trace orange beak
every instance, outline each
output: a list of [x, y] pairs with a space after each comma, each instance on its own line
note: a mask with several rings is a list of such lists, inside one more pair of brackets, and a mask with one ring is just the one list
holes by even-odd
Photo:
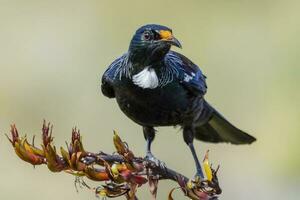
[[163, 41], [167, 42], [174, 46], [181, 48], [182, 48], [182, 47], [179, 41], [175, 38], [171, 32], [172, 31], [165, 30], [161, 30], [160, 29], [159, 34], [162, 42]]

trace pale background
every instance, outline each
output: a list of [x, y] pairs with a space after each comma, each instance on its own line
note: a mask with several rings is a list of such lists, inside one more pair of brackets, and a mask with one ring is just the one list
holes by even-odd
[[[225, 200], [280, 199], [296, 200], [300, 194], [300, 149], [299, 145], [300, 133], [300, 95], [299, 91], [300, 77], [299, 56], [300, 38], [300, 5], [299, 1], [253, 0], [226, 1], [218, 0], [202, 1], [198, 0], [176, 1], [130, 1], [74, 0], [70, 1], [38, 0], [0, 0], [0, 168], [0, 199], [47, 200], [77, 200], [97, 199], [91, 191], [83, 190], [76, 194], [73, 183], [73, 177], [63, 173], [55, 174], [48, 171], [45, 166], [34, 168], [16, 157], [4, 134], [9, 132], [9, 124], [16, 123], [21, 133], [31, 136], [40, 134], [42, 120], [46, 119], [54, 123], [55, 143], [59, 146], [69, 139], [71, 128], [77, 125], [81, 130], [87, 150], [113, 152], [112, 129], [119, 130], [121, 137], [126, 140], [137, 155], [144, 156], [144, 141], [140, 127], [129, 120], [121, 113], [115, 101], [105, 98], [100, 91], [100, 77], [108, 65], [117, 57], [127, 50], [129, 42], [134, 32], [139, 26], [149, 23], [157, 23], [166, 25], [172, 28], [175, 35], [182, 43], [183, 47], [180, 51], [199, 65], [208, 77], [207, 82], [209, 87], [207, 99], [235, 124], [257, 137], [258, 141], [250, 146], [215, 145], [196, 142], [198, 154], [203, 155], [206, 149], [211, 149], [211, 162], [221, 165], [219, 180], [223, 190], [221, 198]], [[153, 147], [153, 152], [169, 166], [192, 177], [195, 171], [192, 157], [178, 130], [171, 128], [159, 128], [159, 133]], [[167, 193], [175, 184], [168, 182], [160, 182], [158, 199], [167, 199]], [[151, 199], [146, 187], [138, 192], [141, 199]], [[176, 199], [183, 199], [181, 192], [176, 192]]]

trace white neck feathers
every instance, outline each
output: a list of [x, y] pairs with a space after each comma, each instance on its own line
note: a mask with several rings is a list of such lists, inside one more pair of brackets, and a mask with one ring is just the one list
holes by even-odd
[[147, 89], [145, 88], [153, 89], [159, 86], [159, 81], [156, 73], [154, 69], [149, 67], [145, 67], [142, 71], [137, 74], [133, 75], [132, 80], [134, 84], [142, 88]]

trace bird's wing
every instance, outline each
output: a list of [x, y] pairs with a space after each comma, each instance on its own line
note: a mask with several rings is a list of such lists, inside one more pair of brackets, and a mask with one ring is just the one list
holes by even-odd
[[166, 67], [173, 68], [176, 73], [176, 76], [179, 82], [190, 91], [193, 95], [197, 96], [202, 95], [202, 96], [206, 93], [207, 89], [206, 81], [206, 77], [202, 72], [198, 66], [194, 64], [194, 63], [184, 56], [176, 52], [172, 51], [171, 51], [165, 56], [165, 60], [164, 60]]
[[102, 77], [101, 86], [101, 90], [104, 95], [110, 98], [114, 98], [115, 96], [114, 90], [113, 87], [114, 80], [117, 78], [120, 78], [117, 76], [121, 75], [123, 69], [128, 57], [127, 54], [125, 54], [118, 58], [112, 63], [110, 65], [104, 73]]

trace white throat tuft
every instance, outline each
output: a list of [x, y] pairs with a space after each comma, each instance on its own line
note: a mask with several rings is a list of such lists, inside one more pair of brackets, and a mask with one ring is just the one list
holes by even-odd
[[159, 84], [158, 78], [156, 73], [154, 69], [149, 67], [147, 67], [140, 72], [132, 77], [132, 80], [134, 84], [140, 87], [145, 89], [147, 88], [152, 89], [156, 88]]

